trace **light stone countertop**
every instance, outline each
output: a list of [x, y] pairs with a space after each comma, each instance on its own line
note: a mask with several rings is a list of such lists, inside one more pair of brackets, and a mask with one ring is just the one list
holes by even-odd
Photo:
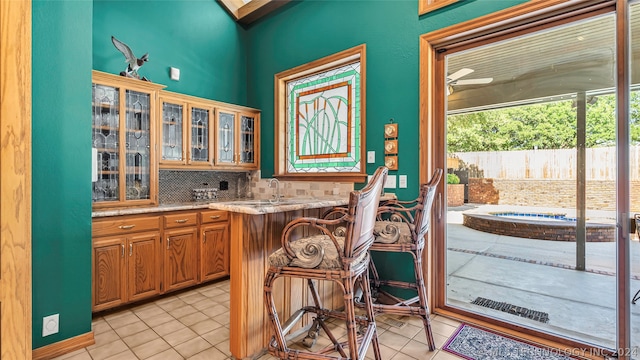
[[[161, 204], [157, 206], [133, 207], [98, 210], [92, 212], [92, 218], [153, 213], [186, 210], [214, 209], [255, 215], [291, 211], [295, 210], [339, 206], [348, 204], [348, 197], [332, 197], [313, 198], [284, 198], [278, 203], [273, 203], [269, 200], [265, 199], [250, 199], [248, 198], [229, 200], [190, 202], [166, 204]], [[381, 198], [381, 200], [395, 199], [395, 194], [386, 193]]]
[[[320, 197], [318, 198], [286, 198], [282, 199], [278, 202], [272, 202], [272, 200], [250, 199], [238, 201], [230, 201], [210, 203], [208, 208], [213, 209], [255, 215], [292, 211], [306, 209], [330, 207], [348, 205], [348, 197]], [[395, 194], [385, 194], [380, 198], [383, 200], [395, 199]]]

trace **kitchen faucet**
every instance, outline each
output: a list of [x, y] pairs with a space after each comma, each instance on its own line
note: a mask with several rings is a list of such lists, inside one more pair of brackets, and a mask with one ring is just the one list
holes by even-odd
[[278, 179], [274, 178], [273, 178], [269, 180], [269, 187], [273, 187], [272, 184], [275, 183], [276, 192], [275, 196], [275, 200], [272, 199], [268, 200], [272, 203], [277, 203], [281, 200], [280, 189], [280, 183]]

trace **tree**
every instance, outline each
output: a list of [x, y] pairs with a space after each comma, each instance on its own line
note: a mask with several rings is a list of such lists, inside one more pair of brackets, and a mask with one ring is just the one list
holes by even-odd
[[[447, 116], [447, 139], [449, 152], [496, 151], [529, 150], [534, 149], [564, 149], [576, 147], [577, 122], [575, 104], [569, 100], [478, 112]], [[598, 95], [595, 102], [587, 106], [586, 133], [586, 147], [613, 146], [616, 140], [616, 103], [615, 94], [609, 95]], [[630, 129], [632, 145], [640, 144], [640, 92], [632, 92], [630, 103]]]

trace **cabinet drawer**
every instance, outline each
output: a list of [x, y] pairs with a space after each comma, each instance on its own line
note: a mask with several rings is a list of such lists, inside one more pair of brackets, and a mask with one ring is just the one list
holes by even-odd
[[165, 215], [164, 218], [164, 229], [171, 228], [181, 227], [188, 226], [193, 226], [197, 225], [197, 213], [187, 213], [183, 214]]
[[115, 217], [108, 220], [94, 220], [92, 224], [92, 236], [95, 237], [109, 235], [115, 235], [131, 233], [142, 231], [157, 230], [160, 228], [160, 216], [151, 216], [149, 217], [140, 217], [136, 218], [120, 217]]
[[201, 224], [213, 223], [218, 222], [224, 222], [228, 221], [228, 213], [227, 211], [219, 210], [213, 210], [211, 211], [202, 211], [201, 214]]

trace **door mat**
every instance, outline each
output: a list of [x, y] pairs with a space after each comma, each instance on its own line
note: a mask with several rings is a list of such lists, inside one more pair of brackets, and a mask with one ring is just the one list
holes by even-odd
[[463, 323], [449, 339], [441, 349], [445, 351], [469, 360], [572, 360], [577, 358], [566, 355], [562, 350], [552, 349], [538, 346], [498, 334], [489, 330], [479, 328]]
[[545, 323], [549, 322], [549, 314], [545, 312], [538, 311], [515, 305], [504, 302], [500, 302], [480, 297], [478, 297], [470, 303], [478, 305], [485, 307], [505, 312], [511, 314]]

